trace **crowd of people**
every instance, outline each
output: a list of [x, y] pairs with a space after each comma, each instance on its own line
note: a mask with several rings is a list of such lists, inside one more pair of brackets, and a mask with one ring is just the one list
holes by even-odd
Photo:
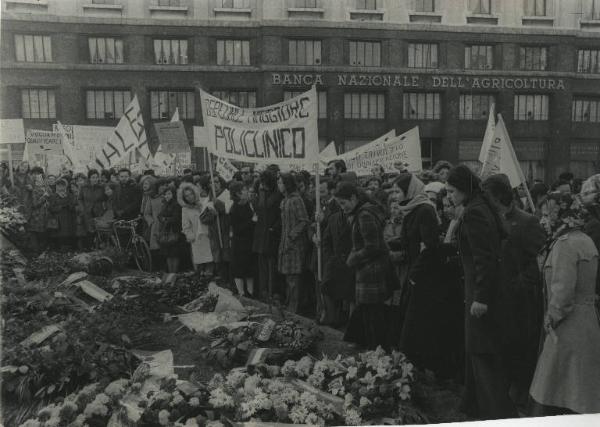
[[391, 175], [378, 165], [366, 179], [347, 171], [343, 160], [332, 161], [319, 179], [307, 172], [282, 172], [273, 164], [258, 173], [246, 165], [227, 183], [219, 176], [187, 169], [178, 177], [158, 177], [150, 170], [135, 178], [128, 169], [89, 171], [85, 174], [46, 175], [42, 169], [23, 162], [14, 172], [14, 185], [4, 177], [1, 191], [14, 195], [20, 202], [34, 250], [92, 249], [95, 234], [116, 219], [141, 218], [139, 232], [148, 242], [156, 269], [171, 272], [193, 268], [200, 274], [216, 277], [241, 295], [283, 305], [291, 312], [314, 316], [318, 323], [344, 329], [346, 340], [366, 348], [399, 348], [417, 365], [444, 379], [465, 381], [464, 411], [475, 418], [488, 419], [543, 414], [600, 412], [600, 317], [597, 306], [600, 235], [600, 174], [581, 181], [566, 172], [549, 188], [540, 180], [530, 184], [530, 199], [524, 186], [514, 190], [505, 174], [492, 175], [483, 180], [468, 167], [441, 161], [431, 170], [414, 175], [401, 169]]

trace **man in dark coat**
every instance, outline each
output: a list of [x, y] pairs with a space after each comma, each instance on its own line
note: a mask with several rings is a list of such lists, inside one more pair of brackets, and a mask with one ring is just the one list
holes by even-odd
[[269, 299], [273, 292], [280, 291], [276, 287], [276, 270], [278, 250], [281, 234], [281, 203], [283, 199], [283, 195], [277, 190], [277, 180], [276, 173], [268, 169], [261, 173], [260, 178], [260, 185], [258, 193], [258, 201], [255, 211], [257, 216], [252, 249], [254, 253], [258, 254], [258, 263], [259, 281], [257, 289], [261, 298], [265, 300]]
[[517, 417], [517, 411], [509, 396], [509, 388], [501, 350], [501, 322], [508, 314], [500, 313], [499, 300], [499, 290], [501, 286], [501, 271], [502, 241], [505, 235], [500, 218], [480, 189], [480, 179], [467, 166], [458, 165], [449, 172], [447, 183], [448, 194], [455, 206], [463, 206], [463, 213], [458, 226], [457, 237], [460, 255], [463, 266], [465, 286], [465, 351], [466, 355], [465, 392], [463, 408], [468, 415], [481, 419], [495, 419]]
[[489, 176], [483, 184], [483, 188], [502, 218], [507, 237], [503, 242], [502, 255], [502, 281], [500, 290], [501, 308], [503, 315], [502, 327], [503, 353], [511, 386], [511, 397], [518, 407], [523, 408], [527, 405], [528, 393], [536, 366], [543, 312], [543, 298], [541, 278], [538, 268], [537, 255], [545, 243], [546, 235], [543, 228], [536, 217], [516, 207], [508, 177], [503, 174]]
[[131, 172], [127, 169], [121, 169], [119, 172], [119, 178], [120, 186], [118, 196], [114, 205], [115, 215], [118, 219], [127, 220], [133, 219], [139, 216], [142, 199], [142, 190], [131, 177]]

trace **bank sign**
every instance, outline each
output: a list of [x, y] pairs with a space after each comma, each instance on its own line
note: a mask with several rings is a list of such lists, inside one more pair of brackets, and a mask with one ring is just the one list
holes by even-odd
[[337, 86], [360, 87], [393, 87], [416, 88], [448, 88], [471, 89], [545, 90], [556, 91], [565, 90], [565, 83], [563, 79], [540, 77], [515, 77], [481, 76], [429, 75], [405, 74], [367, 74], [351, 73], [329, 74], [297, 73], [271, 73], [271, 85], [294, 86]]

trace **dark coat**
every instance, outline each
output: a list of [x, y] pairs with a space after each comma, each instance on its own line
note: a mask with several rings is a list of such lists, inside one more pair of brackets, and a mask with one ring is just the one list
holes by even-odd
[[132, 179], [126, 183], [121, 185], [116, 199], [114, 204], [115, 216], [119, 219], [131, 220], [139, 216], [140, 212], [140, 208], [142, 201], [143, 193], [141, 187], [136, 184]]
[[[320, 224], [321, 241], [323, 239], [324, 232], [327, 226], [327, 223], [332, 214], [333, 214], [341, 210], [335, 198], [332, 198], [321, 205], [321, 210], [323, 218]], [[317, 248], [314, 244], [312, 239], [317, 232], [316, 221], [311, 224], [309, 228], [309, 239], [312, 248], [311, 257], [309, 264], [309, 269], [316, 275], [318, 271], [318, 253]], [[323, 275], [324, 267], [326, 261], [322, 248], [321, 250], [322, 275]]]
[[323, 230], [322, 237], [322, 259], [323, 265], [322, 292], [335, 300], [355, 301], [355, 278], [354, 271], [346, 265], [346, 261], [352, 249], [352, 237], [351, 228], [346, 217], [340, 209], [329, 216]]
[[[501, 259], [503, 230], [498, 218], [481, 194], [477, 193], [466, 204], [458, 226], [457, 237], [459, 250], [464, 273], [465, 291], [465, 344], [467, 353], [482, 354], [498, 353], [500, 349], [500, 322], [498, 306], [498, 295], [501, 279]], [[488, 312], [478, 319], [470, 314], [471, 305], [475, 301], [488, 305]]]
[[104, 212], [104, 204], [105, 196], [103, 187], [100, 184], [94, 185], [87, 184], [80, 189], [78, 202], [83, 221], [82, 221], [84, 229], [87, 233], [93, 233], [95, 230], [94, 218], [102, 216]]
[[287, 275], [300, 274], [306, 269], [306, 255], [308, 247], [308, 237], [307, 228], [309, 225], [309, 219], [301, 196], [295, 192], [286, 196], [281, 203], [281, 221], [282, 227], [278, 255], [278, 271], [282, 274]]
[[503, 241], [502, 250], [502, 271], [503, 275], [500, 296], [500, 312], [504, 314], [502, 323], [503, 343], [505, 358], [512, 378], [530, 383], [536, 364], [540, 330], [543, 313], [543, 295], [541, 278], [538, 265], [537, 256], [546, 241], [546, 233], [536, 217], [514, 206], [505, 217], [504, 226], [508, 237]]
[[55, 218], [58, 222], [58, 229], [49, 231], [50, 237], [71, 237], [76, 235], [76, 210], [77, 202], [73, 194], [67, 193], [65, 197], [60, 197], [57, 193], [52, 193], [49, 198], [49, 203], [48, 208], [49, 214], [49, 218]]
[[182, 227], [182, 209], [174, 196], [169, 202], [164, 202], [158, 216], [159, 226], [159, 235], [163, 232], [175, 232], [180, 234], [180, 240], [172, 244], [159, 243], [160, 249], [166, 257], [179, 257], [184, 245], [184, 237], [181, 233]]
[[355, 298], [356, 304], [374, 304], [383, 303], [390, 295], [388, 284], [391, 266], [389, 259], [389, 252], [383, 237], [383, 230], [385, 219], [383, 209], [379, 206], [370, 202], [360, 202], [350, 216], [352, 243], [352, 250], [347, 259], [346, 264], [355, 271], [356, 289]]
[[278, 252], [279, 243], [281, 238], [281, 211], [280, 206], [284, 196], [277, 190], [273, 191], [259, 190], [258, 202], [255, 207], [258, 220], [255, 226], [253, 244], [253, 252], [276, 257]]
[[440, 274], [442, 266], [442, 261], [440, 255], [439, 226], [437, 217], [434, 207], [428, 204], [421, 204], [408, 213], [404, 219], [401, 234], [401, 243], [403, 247], [405, 267], [408, 271], [408, 280], [402, 286], [406, 307], [406, 311], [402, 325], [399, 347], [412, 360], [421, 366], [437, 371], [437, 361], [443, 357], [444, 351], [439, 346], [441, 336], [446, 332], [444, 325], [448, 323], [446, 297], [450, 289], [449, 285]]
[[252, 220], [254, 213], [249, 203], [241, 204], [235, 202], [230, 211], [229, 217], [231, 221], [232, 240], [231, 244], [232, 248], [231, 271], [234, 278], [242, 278], [251, 277], [254, 271], [255, 262], [252, 251], [253, 240], [255, 223]]

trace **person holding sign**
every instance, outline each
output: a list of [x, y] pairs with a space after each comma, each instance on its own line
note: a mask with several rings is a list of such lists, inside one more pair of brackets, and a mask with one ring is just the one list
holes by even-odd
[[294, 313], [298, 311], [301, 281], [301, 275], [305, 268], [306, 256], [308, 244], [307, 229], [310, 223], [304, 202], [298, 192], [296, 180], [290, 173], [282, 173], [278, 181], [279, 191], [285, 195], [281, 205], [281, 216], [282, 230], [278, 256], [279, 273], [285, 275], [287, 287], [287, 301], [288, 310]]

